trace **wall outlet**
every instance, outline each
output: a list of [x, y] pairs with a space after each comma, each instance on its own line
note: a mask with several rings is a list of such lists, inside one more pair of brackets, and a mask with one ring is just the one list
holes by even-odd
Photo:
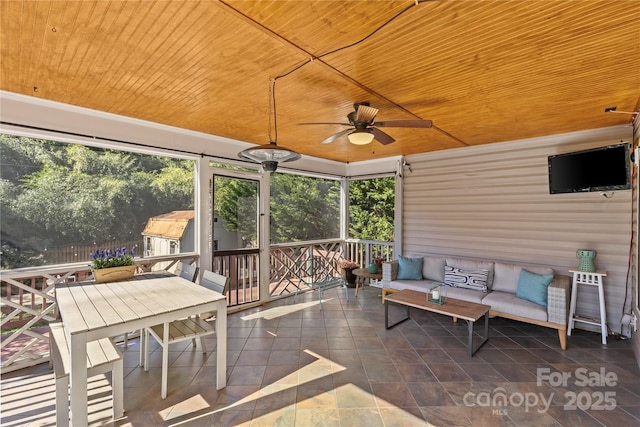
[[634, 312], [634, 314], [632, 316], [632, 320], [629, 326], [633, 328], [633, 332], [637, 332], [637, 317]]

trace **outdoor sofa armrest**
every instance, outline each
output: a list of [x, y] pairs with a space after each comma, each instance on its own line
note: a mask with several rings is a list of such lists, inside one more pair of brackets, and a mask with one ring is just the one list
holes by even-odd
[[390, 282], [397, 279], [399, 263], [397, 260], [387, 262], [383, 262], [382, 267], [382, 286], [387, 288], [391, 286]]
[[555, 275], [553, 280], [548, 288], [548, 298], [547, 313], [549, 322], [555, 323], [563, 325], [567, 325], [571, 292], [571, 282], [570, 277], [561, 275]]

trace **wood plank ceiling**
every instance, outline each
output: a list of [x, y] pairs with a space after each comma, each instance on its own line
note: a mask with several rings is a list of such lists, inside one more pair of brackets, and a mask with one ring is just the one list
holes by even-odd
[[[1, 36], [0, 89], [259, 144], [268, 143], [270, 125], [269, 81], [276, 78], [277, 143], [307, 155], [347, 162], [519, 139], [630, 123], [632, 115], [603, 112], [612, 105], [625, 112], [640, 109], [640, 1], [535, 0], [465, 1], [300, 1], [5, 1], [0, 2]], [[376, 120], [423, 118], [433, 120], [434, 129], [384, 128], [397, 142], [354, 146], [344, 136], [325, 146], [320, 141], [346, 128], [335, 125], [299, 126], [300, 122], [343, 122], [357, 101], [367, 101], [380, 110]]]

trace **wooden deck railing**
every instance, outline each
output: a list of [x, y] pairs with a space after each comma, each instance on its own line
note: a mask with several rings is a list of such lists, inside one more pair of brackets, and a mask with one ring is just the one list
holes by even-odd
[[259, 288], [259, 249], [241, 249], [239, 250], [215, 251], [213, 259], [213, 271], [230, 278], [229, 288], [227, 292], [227, 296], [228, 306], [235, 306], [260, 300]]

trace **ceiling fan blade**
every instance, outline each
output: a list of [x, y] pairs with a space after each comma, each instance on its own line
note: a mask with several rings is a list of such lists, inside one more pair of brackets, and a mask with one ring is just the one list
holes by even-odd
[[380, 130], [376, 128], [371, 128], [371, 130], [373, 134], [375, 139], [382, 144], [385, 145], [389, 144], [395, 141], [395, 139], [391, 137], [391, 136]]
[[375, 122], [372, 126], [383, 127], [396, 127], [419, 128], [432, 128], [432, 120], [389, 120], [387, 121]]
[[327, 144], [332, 142], [336, 139], [353, 131], [352, 129], [347, 129], [342, 131], [341, 131], [329, 137], [322, 141], [321, 140], [321, 144]]
[[373, 107], [361, 104], [358, 107], [355, 121], [367, 123], [372, 123], [379, 110]]
[[311, 123], [298, 123], [298, 125], [335, 125], [348, 126], [352, 126], [351, 124], [347, 123], [326, 122], [313, 122]]

